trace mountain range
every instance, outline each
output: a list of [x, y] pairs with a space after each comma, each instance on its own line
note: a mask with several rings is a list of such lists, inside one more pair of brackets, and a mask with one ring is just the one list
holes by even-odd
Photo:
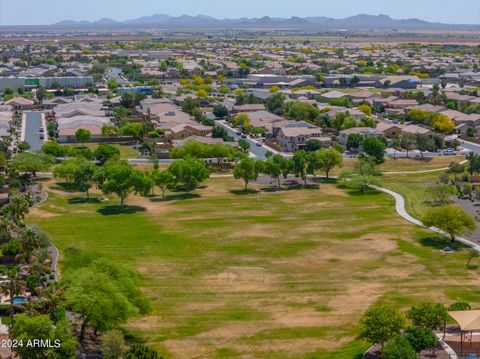
[[[108, 18], [104, 18], [94, 21], [84, 21], [64, 20], [51, 25], [54, 26], [153, 26], [169, 28], [248, 28], [255, 29], [259, 28], [272, 29], [313, 29], [317, 28], [322, 29], [364, 28], [377, 29], [420, 29], [458, 27], [466, 27], [469, 25], [463, 25], [445, 24], [437, 22], [430, 22], [414, 18], [396, 20], [385, 14], [373, 15], [362, 14], [341, 19], [330, 18], [321, 16], [311, 17], [307, 17], [275, 18], [267, 16], [259, 18], [217, 19], [209, 16], [203, 15], [192, 16], [186, 15], [175, 17], [164, 14], [154, 14], [154, 15], [123, 21], [119, 21]], [[477, 27], [479, 25], [470, 25]]]

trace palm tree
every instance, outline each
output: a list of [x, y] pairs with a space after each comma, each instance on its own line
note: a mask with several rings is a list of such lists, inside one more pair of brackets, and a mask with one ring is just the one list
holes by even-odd
[[59, 318], [54, 318], [57, 309], [65, 300], [64, 293], [64, 289], [57, 287], [54, 283], [52, 285], [42, 291], [41, 296], [44, 302], [46, 309], [51, 316], [54, 320]]
[[32, 252], [40, 246], [40, 238], [38, 234], [30, 228], [26, 227], [20, 231], [19, 239], [21, 246], [22, 251], [24, 256], [27, 263], [30, 263]]
[[19, 272], [17, 267], [14, 267], [7, 271], [7, 279], [1, 287], [3, 292], [10, 296], [10, 326], [13, 326], [13, 319], [15, 312], [14, 303], [14, 297], [22, 292], [24, 286], [24, 282], [20, 277]]
[[18, 223], [24, 219], [25, 215], [29, 212], [30, 203], [30, 199], [28, 195], [24, 196], [17, 196], [10, 199], [9, 204], [4, 208], [7, 214], [9, 219], [16, 223]]
[[41, 279], [43, 274], [46, 270], [50, 269], [51, 263], [51, 258], [50, 254], [46, 248], [35, 251], [34, 255], [34, 259], [30, 266], [30, 271], [32, 274], [36, 274], [38, 279], [38, 283], [45, 287], [45, 285]]

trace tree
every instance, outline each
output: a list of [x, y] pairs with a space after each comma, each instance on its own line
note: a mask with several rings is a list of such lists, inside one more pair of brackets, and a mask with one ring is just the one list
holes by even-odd
[[452, 242], [454, 242], [457, 235], [460, 235], [467, 231], [474, 231], [477, 227], [475, 220], [469, 215], [458, 205], [449, 205], [447, 206], [437, 207], [428, 209], [422, 220], [425, 226], [430, 227], [435, 227], [441, 230], [449, 236]]
[[295, 152], [291, 160], [292, 166], [292, 170], [295, 175], [299, 177], [303, 180], [305, 185], [307, 184], [307, 180], [309, 165], [308, 161], [307, 154], [305, 151], [301, 150]]
[[113, 159], [119, 159], [120, 157], [120, 150], [116, 147], [112, 145], [108, 144], [100, 144], [95, 150], [93, 153], [95, 157], [102, 165], [106, 163], [108, 160]]
[[268, 175], [273, 179], [277, 180], [277, 184], [279, 189], [281, 188], [281, 183], [280, 178], [282, 174], [282, 171], [281, 164], [273, 158], [271, 158], [264, 162], [263, 170], [264, 168], [264, 173]]
[[477, 154], [473, 152], [469, 152], [466, 157], [468, 162], [468, 171], [471, 175], [480, 173], [480, 155]]
[[448, 174], [454, 174], [454, 178], [455, 182], [457, 181], [457, 177], [458, 175], [462, 175], [465, 171], [465, 167], [464, 165], [460, 163], [456, 163], [452, 162], [452, 164], [451, 162], [447, 171]]
[[434, 349], [438, 346], [438, 339], [432, 329], [412, 326], [405, 330], [405, 337], [415, 351], [415, 352], [419, 353], [423, 350]]
[[147, 177], [144, 173], [137, 170], [127, 163], [121, 162], [115, 162], [107, 165], [105, 168], [105, 178], [103, 183], [101, 186], [102, 191], [106, 194], [114, 193], [120, 197], [120, 205], [123, 206], [126, 198], [132, 193], [136, 193], [145, 194], [150, 192], [151, 184]]
[[16, 170], [20, 172], [26, 172], [31, 173], [35, 178], [37, 172], [48, 169], [47, 168], [54, 163], [51, 158], [43, 154], [37, 154], [25, 152], [26, 153], [21, 153], [16, 156], [13, 161], [13, 165]]
[[243, 152], [247, 152], [250, 148], [250, 146], [249, 142], [244, 139], [240, 139], [238, 142], [239, 146], [242, 150]]
[[27, 263], [30, 263], [31, 255], [32, 257], [32, 252], [36, 249], [40, 247], [41, 243], [40, 237], [35, 231], [28, 227], [23, 227], [20, 231], [18, 238], [20, 242], [21, 247], [21, 251]]
[[322, 144], [320, 140], [313, 138], [309, 138], [311, 139], [308, 139], [305, 146], [305, 150], [308, 152], [314, 152], [321, 149], [322, 148]]
[[218, 118], [223, 118], [227, 116], [228, 114], [228, 109], [223, 105], [215, 105], [213, 109], [213, 114]]
[[140, 310], [129, 300], [131, 300], [106, 273], [90, 268], [81, 268], [70, 274], [68, 278], [68, 286], [66, 290], [67, 306], [75, 312], [79, 314], [81, 323], [80, 336], [80, 341], [83, 341], [88, 326], [92, 326], [97, 331], [104, 332], [127, 320], [131, 316], [137, 314]]
[[248, 188], [248, 184], [252, 181], [257, 179], [259, 174], [258, 170], [258, 166], [256, 165], [256, 161], [248, 157], [241, 160], [235, 167], [233, 173], [235, 179], [242, 179], [245, 184], [244, 191], [246, 192]]
[[95, 165], [91, 162], [87, 160], [83, 160], [78, 163], [74, 169], [73, 174], [73, 181], [74, 187], [78, 190], [82, 192], [86, 192], [87, 198], [89, 198], [89, 191], [91, 187], [95, 184], [96, 180], [96, 169]]
[[368, 116], [372, 116], [372, 107], [370, 105], [366, 104], [363, 104], [359, 106], [358, 109], [359, 110], [366, 114]]
[[423, 158], [423, 152], [426, 151], [433, 150], [434, 146], [434, 144], [432, 140], [426, 135], [421, 134], [416, 132], [415, 137], [415, 142], [416, 146], [420, 152], [421, 157]]
[[7, 218], [14, 223], [19, 224], [24, 218], [26, 214], [28, 214], [31, 203], [31, 199], [28, 195], [20, 196], [17, 195], [10, 198], [9, 202], [3, 209], [6, 214]]
[[406, 321], [403, 314], [397, 310], [392, 308], [379, 306], [373, 306], [366, 311], [360, 320], [357, 338], [366, 341], [370, 344], [381, 344], [383, 349], [384, 343], [392, 339], [400, 334], [401, 330], [405, 327]]
[[82, 143], [82, 146], [84, 146], [85, 142], [88, 142], [91, 138], [91, 133], [89, 130], [81, 128], [78, 128], [75, 134], [76, 141]]
[[24, 282], [21, 277], [19, 271], [17, 267], [11, 267], [6, 272], [7, 276], [6, 280], [2, 282], [1, 287], [3, 293], [9, 295], [10, 309], [10, 321], [11, 325], [13, 324], [14, 314], [15, 314], [14, 297], [20, 294], [24, 286]]
[[416, 353], [414, 349], [406, 338], [402, 336], [398, 336], [388, 342], [386, 346], [381, 350], [381, 355], [383, 359], [417, 359]]
[[407, 159], [409, 156], [409, 151], [413, 149], [416, 143], [415, 136], [414, 134], [410, 133], [402, 133], [399, 138], [401, 148], [407, 151]]
[[444, 133], [448, 133], [452, 132], [455, 127], [455, 122], [449, 118], [445, 115], [444, 114], [436, 113], [432, 118], [431, 123], [432, 127], [440, 132]]
[[327, 178], [329, 178], [329, 174], [331, 170], [335, 167], [339, 166], [341, 167], [343, 163], [343, 159], [342, 154], [333, 148], [328, 149], [321, 149], [319, 152], [320, 161], [321, 165], [320, 164], [320, 169], [324, 171]]
[[283, 109], [285, 98], [284, 94], [282, 93], [276, 92], [278, 93], [275, 93], [267, 99], [266, 104], [268, 110], [273, 113], [278, 114], [280, 115], [283, 111]]
[[480, 257], [480, 253], [476, 250], [472, 248], [469, 248], [467, 252], [467, 262], [466, 267], [469, 268], [470, 268], [470, 264], [473, 259]]
[[355, 176], [350, 177], [352, 178], [347, 179], [347, 185], [348, 187], [364, 193], [370, 189], [372, 189], [372, 186], [376, 186], [378, 187], [382, 186], [382, 182], [381, 181], [378, 177], [370, 175], [357, 175]]
[[124, 353], [126, 349], [126, 344], [122, 332], [115, 330], [110, 330], [104, 333], [101, 338], [102, 342], [102, 357], [106, 359], [118, 359], [122, 358]]
[[357, 133], [352, 133], [354, 134], [350, 134], [347, 139], [347, 149], [356, 149], [360, 148], [361, 145], [363, 140], [363, 136], [362, 135]]
[[122, 135], [131, 136], [137, 141], [141, 139], [144, 133], [144, 128], [142, 123], [138, 122], [129, 122], [125, 124], [120, 128], [120, 132]]
[[385, 143], [381, 140], [376, 137], [371, 136], [363, 139], [362, 147], [363, 153], [373, 160], [375, 163], [379, 164], [384, 162], [384, 151], [386, 147]]
[[175, 183], [175, 180], [173, 175], [171, 171], [166, 171], [154, 170], [152, 173], [152, 178], [154, 185], [160, 189], [162, 193], [162, 198], [166, 197], [165, 196], [165, 191], [168, 189], [173, 187]]
[[407, 313], [407, 316], [411, 321], [413, 325], [418, 327], [427, 328], [431, 330], [435, 330], [443, 326], [448, 319], [448, 313], [446, 309], [442, 304], [438, 303], [432, 303], [424, 303], [417, 306], [413, 306]]
[[[57, 358], [72, 359], [76, 359], [76, 348], [77, 342], [71, 331], [70, 327], [67, 321], [60, 321], [54, 324], [48, 315], [40, 315], [29, 317], [25, 314], [21, 314], [16, 316], [14, 324], [10, 333], [11, 337], [18, 341], [23, 341], [24, 345], [18, 346], [12, 349], [22, 358], [35, 359]], [[50, 341], [51, 346], [45, 346], [27, 345], [27, 342], [31, 341], [36, 340]]]
[[181, 184], [184, 190], [188, 193], [196, 188], [197, 186], [208, 178], [210, 174], [204, 162], [203, 161], [194, 159], [187, 155], [184, 159], [176, 161], [170, 165], [168, 169], [172, 174], [177, 184]]
[[450, 201], [450, 197], [456, 193], [456, 191], [455, 187], [447, 184], [437, 184], [439, 185], [435, 185], [428, 187], [426, 191], [428, 195], [432, 197], [433, 201], [434, 202], [440, 204], [445, 204], [449, 202]]

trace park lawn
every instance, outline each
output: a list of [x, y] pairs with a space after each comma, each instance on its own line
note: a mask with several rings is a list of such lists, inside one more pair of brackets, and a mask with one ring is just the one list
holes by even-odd
[[[391, 158], [385, 158], [385, 162], [378, 167], [381, 172], [402, 172], [407, 171], [412, 172], [442, 169], [448, 167], [453, 162], [460, 162], [465, 160], [465, 157], [461, 156], [438, 156], [421, 159], [409, 158], [399, 158], [395, 159]], [[359, 160], [352, 158], [348, 158], [344, 159], [344, 163], [343, 167], [339, 169], [337, 168], [333, 171], [337, 174], [340, 173], [342, 169], [353, 170], [355, 163]]]
[[[322, 358], [349, 359], [359, 357], [368, 346], [355, 340], [355, 326], [364, 310], [376, 302], [392, 304], [405, 308], [420, 301], [433, 300], [447, 304], [463, 299], [480, 306], [479, 271], [466, 271], [466, 250], [461, 248], [454, 254], [442, 254], [438, 249], [445, 244], [427, 232], [404, 221], [395, 214], [393, 198], [377, 191], [366, 195], [346, 192], [331, 184], [322, 184], [319, 189], [303, 189], [275, 192], [241, 193], [241, 181], [223, 177], [211, 179], [189, 199], [178, 199], [175, 193], [166, 201], [131, 196], [127, 200], [132, 213], [118, 213], [116, 197], [104, 203], [85, 203], [79, 194], [65, 193], [52, 182], [44, 183], [50, 198], [31, 212], [27, 222], [38, 224], [51, 238], [63, 254], [70, 247], [122, 263], [138, 271], [141, 277], [141, 288], [151, 300], [153, 309], [148, 316], [132, 319], [124, 326], [135, 337], [156, 349], [167, 358], [230, 358], [246, 356], [253, 358]], [[61, 262], [63, 271], [74, 270], [67, 258]]]
[[[137, 158], [141, 155], [140, 154], [137, 150], [134, 149], [130, 146], [119, 144], [113, 144], [111, 145], [119, 149], [120, 153], [120, 157], [126, 159], [133, 158]], [[91, 151], [93, 151], [97, 148], [99, 144], [97, 143], [86, 143], [84, 147], [88, 147]], [[68, 144], [68, 146], [81, 146], [81, 144], [80, 144], [74, 143], [76, 144]]]
[[408, 213], [414, 217], [421, 220], [427, 209], [430, 208], [429, 202], [431, 199], [428, 194], [427, 190], [428, 184], [433, 184], [438, 182], [439, 178], [443, 171], [415, 174], [392, 174], [390, 175], [386, 174], [381, 177], [384, 187], [392, 190], [402, 195], [405, 199], [405, 206]]

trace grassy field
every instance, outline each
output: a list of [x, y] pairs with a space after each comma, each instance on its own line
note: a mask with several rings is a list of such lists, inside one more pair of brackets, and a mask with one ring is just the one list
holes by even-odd
[[[470, 301], [476, 309], [480, 304], [479, 271], [466, 271], [466, 249], [447, 255], [438, 250], [444, 243], [430, 234], [400, 219], [394, 211], [392, 198], [385, 194], [373, 193], [364, 196], [343, 191], [332, 184], [322, 184], [319, 189], [309, 189], [241, 194], [242, 183], [231, 178], [213, 178], [193, 198], [161, 200], [132, 197], [126, 201], [136, 210], [131, 213], [116, 213], [117, 199], [101, 203], [84, 203], [77, 194], [66, 193], [53, 183], [45, 183], [51, 197], [46, 202], [32, 211], [28, 222], [38, 224], [52, 239], [62, 252], [72, 247], [126, 264], [140, 273], [142, 290], [151, 298], [153, 311], [149, 316], [133, 319], [125, 326], [131, 334], [155, 348], [167, 358], [297, 358], [348, 359], [358, 357], [367, 346], [354, 340], [356, 323], [364, 310], [375, 303], [388, 303], [404, 308], [423, 300], [435, 300], [446, 304], [459, 300]], [[68, 260], [61, 265], [67, 270]]]
[[[448, 167], [451, 162], [460, 162], [466, 159], [462, 156], [436, 156], [438, 157], [433, 157], [421, 159], [413, 159], [399, 158], [395, 159], [389, 158], [385, 158], [385, 162], [378, 167], [381, 172], [392, 172], [415, 171], [424, 171], [444, 168]], [[357, 159], [344, 159], [344, 164], [343, 169], [352, 169]], [[336, 172], [340, 172], [342, 169], [336, 169]]]
[[[138, 151], [134, 149], [130, 146], [118, 144], [113, 144], [113, 146], [119, 149], [121, 158], [138, 158], [140, 154], [139, 153]], [[97, 148], [99, 144], [97, 143], [86, 143], [85, 146], [86, 147], [93, 151]], [[81, 144], [70, 144], [67, 146], [81, 146]]]

